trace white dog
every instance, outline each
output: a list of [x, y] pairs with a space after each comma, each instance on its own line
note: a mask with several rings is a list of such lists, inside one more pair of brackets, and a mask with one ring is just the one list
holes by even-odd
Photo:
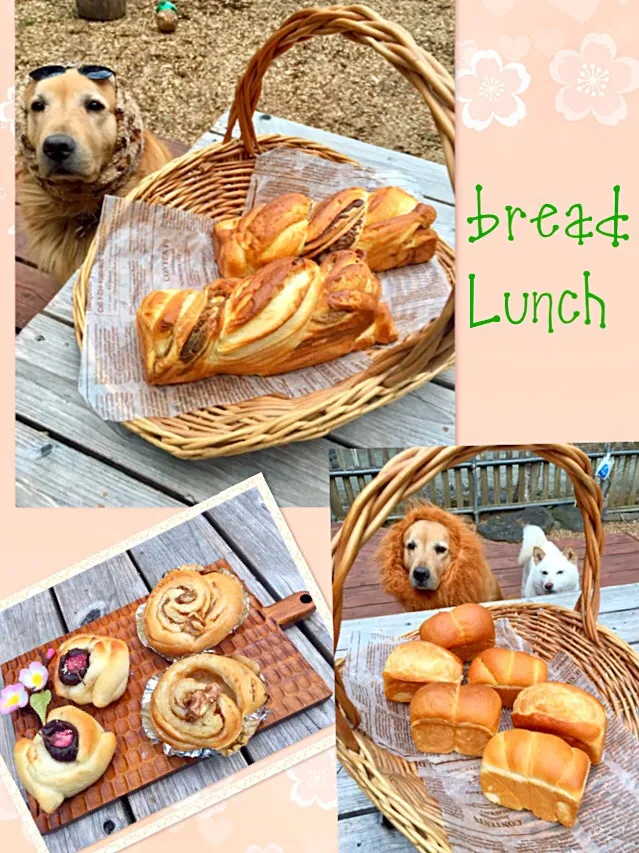
[[522, 585], [522, 597], [529, 597], [580, 590], [580, 582], [576, 551], [572, 546], [567, 546], [562, 552], [555, 544], [548, 540], [540, 526], [528, 525], [523, 528], [522, 547], [517, 561], [523, 566]]

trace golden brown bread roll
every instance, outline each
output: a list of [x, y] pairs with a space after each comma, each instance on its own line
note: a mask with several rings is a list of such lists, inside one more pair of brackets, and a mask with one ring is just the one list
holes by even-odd
[[448, 753], [453, 752], [476, 757], [481, 756], [487, 743], [498, 730], [502, 704], [497, 692], [482, 685], [463, 685], [448, 683], [430, 683], [420, 688], [415, 694], [410, 705], [411, 734], [418, 750], [425, 753]]
[[482, 791], [488, 800], [514, 810], [528, 809], [543, 820], [560, 823], [570, 828], [574, 825], [583, 794], [591, 762], [583, 751], [571, 747], [560, 738], [550, 734], [514, 729], [496, 734], [489, 742], [484, 751], [480, 772], [480, 783]]
[[105, 707], [122, 696], [128, 683], [130, 662], [128, 645], [120, 639], [86, 634], [80, 634], [67, 639], [59, 648], [54, 665], [54, 688], [57, 695], [81, 705], [91, 703], [98, 708]]
[[256, 727], [247, 732], [245, 718], [263, 707], [268, 700], [266, 688], [259, 676], [259, 668], [255, 663], [244, 658], [232, 658], [214, 654], [203, 653], [184, 658], [172, 664], [161, 676], [151, 698], [151, 721], [156, 732], [162, 741], [181, 751], [209, 748], [229, 753], [237, 750], [246, 743]]
[[202, 566], [192, 564], [169, 571], [156, 585], [148, 597], [144, 611], [144, 631], [148, 644], [156, 651], [171, 658], [190, 654], [214, 647], [220, 643], [245, 620], [248, 614], [247, 595], [241, 583], [235, 577], [216, 571], [205, 572]]
[[14, 745], [14, 760], [20, 780], [25, 788], [37, 801], [41, 809], [48, 814], [56, 810], [66, 798], [71, 797], [90, 786], [102, 776], [112, 759], [116, 749], [116, 738], [113, 733], [105, 731], [94, 718], [75, 706], [63, 706], [48, 713], [46, 725], [37, 732], [33, 739], [22, 738]]
[[523, 690], [516, 699], [513, 707], [512, 722], [515, 727], [557, 735], [570, 745], [580, 749], [586, 753], [593, 764], [600, 763], [603, 753], [607, 724], [606, 714], [602, 705], [595, 697], [575, 686], [558, 682], [552, 682], [530, 686]]
[[441, 646], [451, 651], [463, 661], [470, 661], [481, 651], [494, 646], [495, 638], [495, 627], [492, 617], [487, 609], [476, 603], [465, 603], [446, 612], [437, 613], [426, 620], [419, 629], [421, 639]]
[[352, 352], [397, 340], [397, 333], [387, 306], [381, 302], [381, 285], [367, 265], [363, 252], [345, 251], [328, 255], [320, 266], [308, 259], [292, 258], [277, 260], [242, 280], [220, 279], [200, 291], [190, 290], [153, 291], [146, 295], [137, 312], [138, 337], [147, 383], [156, 385], [196, 381], [220, 374], [273, 375], [322, 363]]
[[517, 696], [524, 688], [547, 680], [548, 674], [546, 662], [537, 657], [523, 652], [499, 648], [490, 648], [477, 655], [471, 664], [468, 673], [468, 684], [484, 684], [491, 687], [499, 693], [504, 707], [511, 708]]
[[433, 682], [449, 682], [459, 684], [462, 679], [463, 669], [461, 661], [454, 655], [446, 650], [429, 642], [412, 641], [398, 646], [389, 654], [384, 667], [383, 678], [386, 697], [393, 701], [409, 703], [422, 685]]
[[306, 196], [295, 193], [286, 194], [255, 208], [242, 216], [216, 222], [213, 231], [214, 250], [220, 275], [225, 278], [245, 276], [256, 271], [262, 266], [278, 258], [303, 256], [321, 259], [326, 253], [347, 249], [361, 249], [367, 252], [370, 268], [376, 272], [428, 261], [434, 256], [438, 235], [430, 228], [436, 217], [436, 211], [398, 187], [384, 187], [370, 192], [358, 187], [339, 191], [315, 206]]

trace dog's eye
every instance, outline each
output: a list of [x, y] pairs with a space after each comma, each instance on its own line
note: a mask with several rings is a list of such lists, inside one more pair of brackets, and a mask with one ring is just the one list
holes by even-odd
[[87, 110], [92, 111], [99, 112], [105, 110], [105, 105], [101, 102], [97, 100], [89, 100], [86, 104]]
[[546, 571], [542, 571], [542, 575], [546, 576], [549, 573]]
[[413, 550], [416, 548], [416, 543], [413, 541], [409, 541], [407, 544], [407, 549], [412, 551]]
[[439, 544], [435, 545], [434, 549], [437, 554], [442, 554], [446, 553], [447, 549], [448, 548], [444, 545]]
[[45, 107], [45, 106], [44, 102], [40, 101], [34, 101], [31, 105], [31, 110], [34, 112], [40, 112], [44, 111]]
[[558, 573], [560, 575], [561, 575], [565, 572], [562, 570], [558, 570], [557, 574]]

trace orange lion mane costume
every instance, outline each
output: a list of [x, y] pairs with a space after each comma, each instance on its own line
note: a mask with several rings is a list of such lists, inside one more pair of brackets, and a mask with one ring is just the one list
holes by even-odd
[[[416, 611], [455, 606], [468, 602], [478, 603], [501, 600], [503, 596], [500, 588], [485, 559], [480, 538], [461, 518], [425, 501], [419, 501], [413, 505], [404, 518], [390, 527], [384, 537], [377, 553], [383, 587], [386, 592], [398, 599], [407, 611]], [[411, 585], [404, 561], [404, 549], [403, 538], [407, 529], [418, 520], [434, 521], [448, 528], [450, 539], [449, 549], [451, 564], [442, 577], [438, 588], [433, 591], [417, 590]]]

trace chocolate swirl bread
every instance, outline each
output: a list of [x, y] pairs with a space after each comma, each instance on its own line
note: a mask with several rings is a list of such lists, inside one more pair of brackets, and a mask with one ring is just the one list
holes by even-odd
[[394, 341], [397, 335], [388, 307], [381, 300], [381, 286], [360, 251], [342, 251], [328, 255], [320, 266], [308, 259], [286, 258], [274, 261], [243, 280], [218, 280], [201, 291], [187, 290], [153, 291], [144, 298], [137, 312], [138, 336], [147, 382], [158, 385], [195, 381], [219, 374], [272, 375], [326, 362], [356, 350]]
[[215, 222], [213, 237], [216, 259], [220, 273], [224, 278], [245, 276], [278, 258], [302, 256], [321, 260], [327, 253], [347, 249], [360, 249], [366, 252], [370, 269], [376, 272], [426, 262], [434, 256], [438, 236], [431, 227], [436, 217], [436, 211], [398, 187], [385, 187], [369, 192], [361, 188], [350, 188], [338, 192], [316, 205], [306, 196], [296, 193], [285, 194], [253, 209], [243, 216]]

